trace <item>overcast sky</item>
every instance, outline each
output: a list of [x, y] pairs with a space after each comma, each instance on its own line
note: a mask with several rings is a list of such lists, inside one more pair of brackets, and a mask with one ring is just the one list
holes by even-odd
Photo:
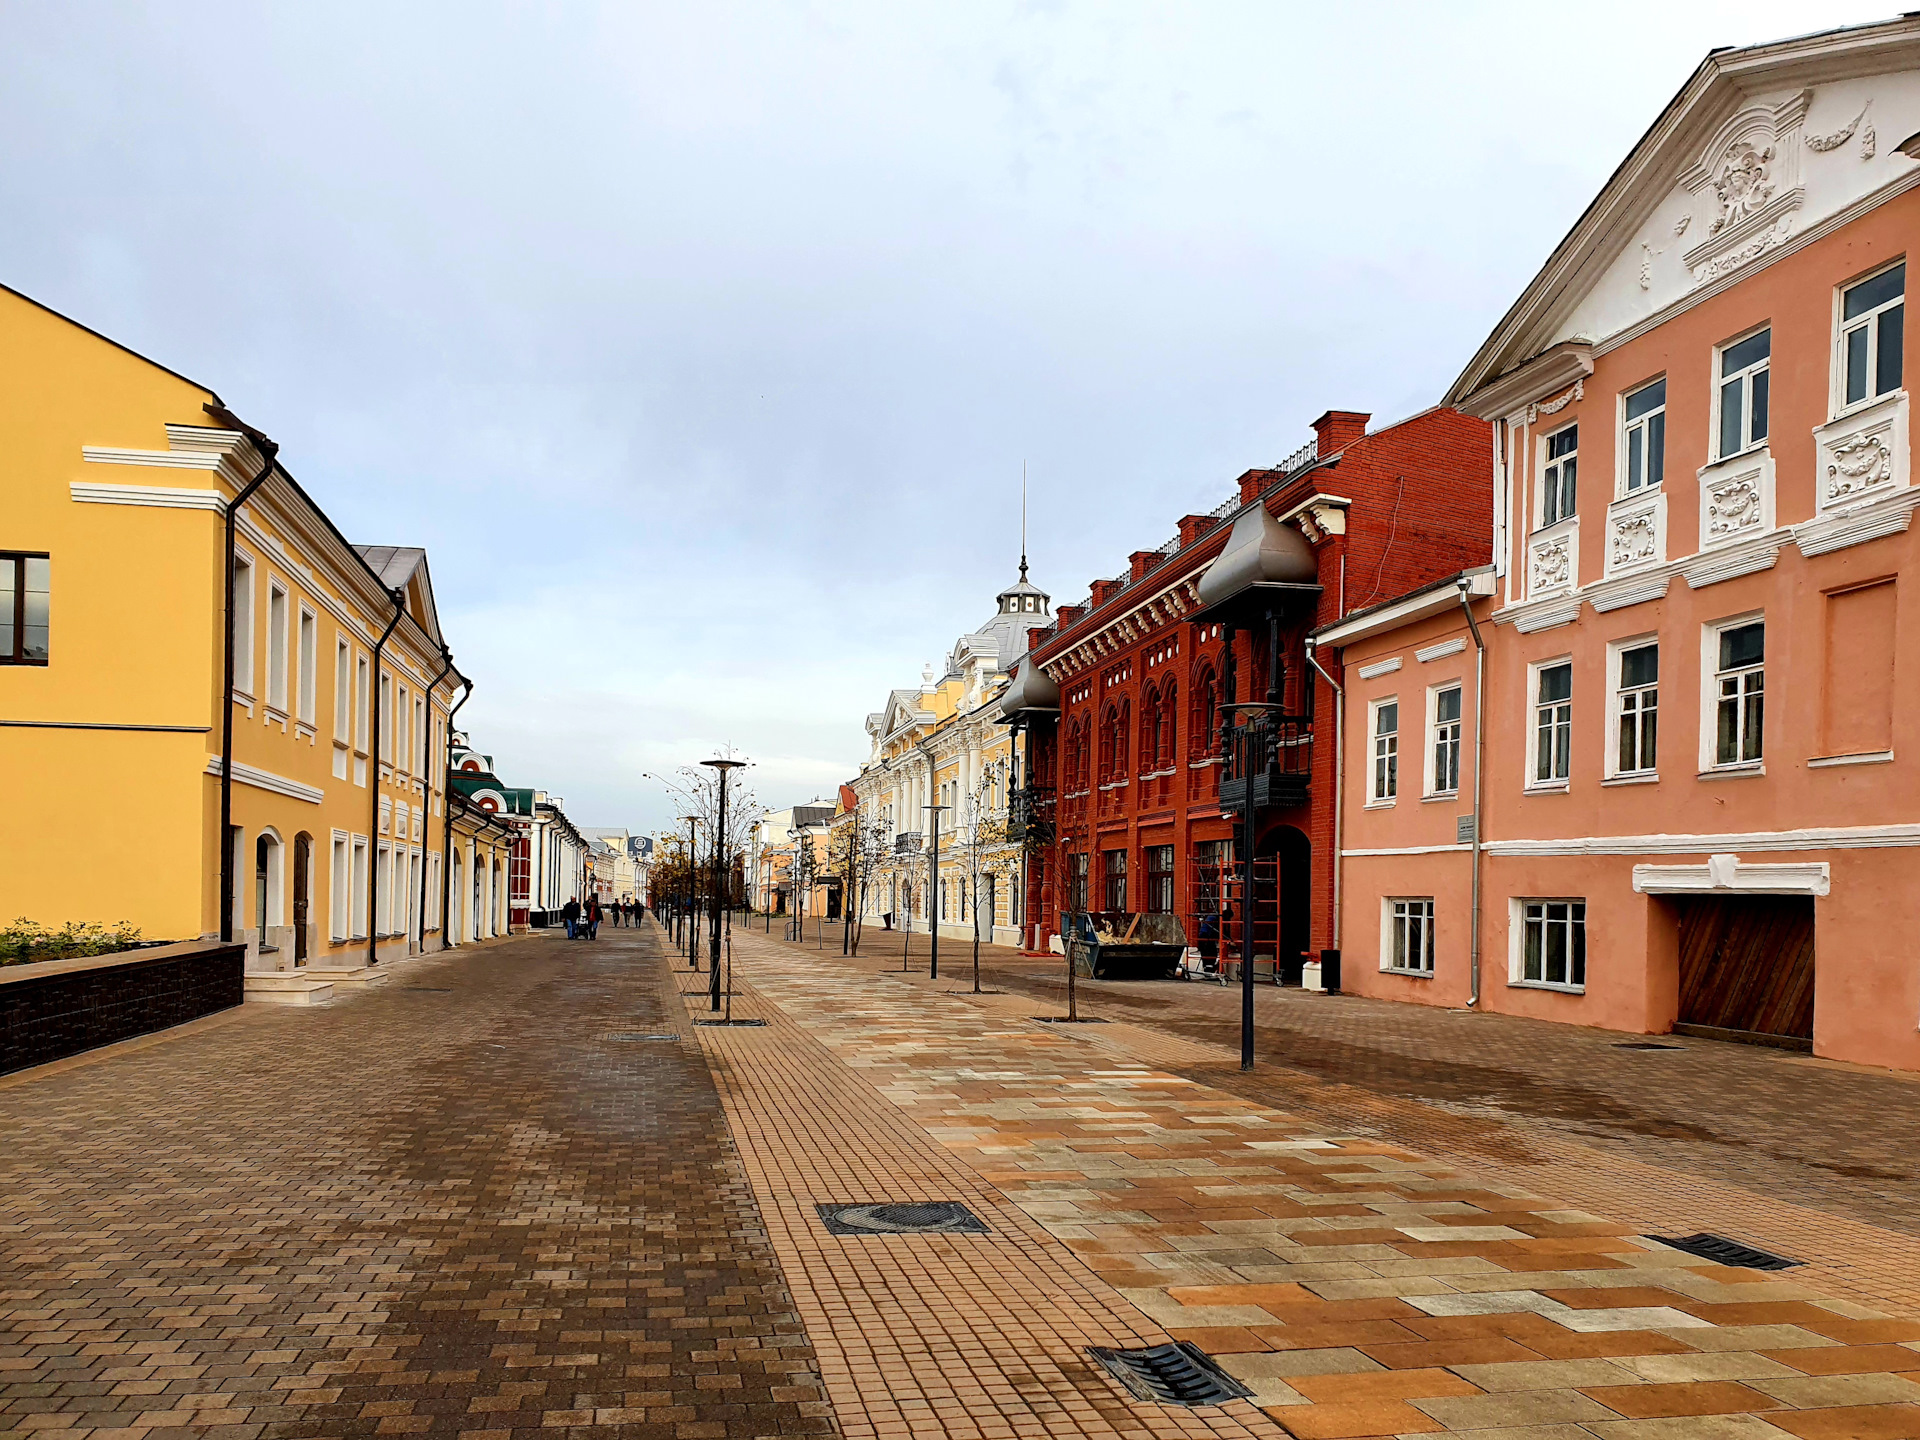
[[0, 0], [0, 280], [202, 382], [282, 444], [282, 460], [356, 541], [426, 545], [456, 661], [478, 684], [463, 717], [506, 781], [560, 793], [579, 823], [656, 830], [675, 808], [644, 776], [732, 747], [756, 761], [750, 783], [774, 806], [829, 793], [865, 756], [864, 716], [988, 615], [1017, 562], [1019, 474], [1029, 467], [1033, 579], [1064, 603], [1171, 535], [1178, 515], [1220, 503], [1241, 470], [1286, 456], [1328, 407], [1398, 418], [1433, 402], [1623, 155], [1707, 51], [1895, 13], [1836, 0], [1614, 0], [1608, 6], [1048, 3], [669, 5], [103, 5]]

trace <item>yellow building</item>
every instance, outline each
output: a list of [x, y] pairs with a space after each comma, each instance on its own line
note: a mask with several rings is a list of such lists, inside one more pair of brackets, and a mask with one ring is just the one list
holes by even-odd
[[[244, 936], [250, 972], [355, 971], [372, 959], [437, 948], [443, 907], [447, 717], [463, 683], [440, 632], [424, 551], [350, 544], [277, 459], [273, 441], [242, 424], [211, 391], [11, 291], [0, 289], [0, 416], [13, 440], [0, 509], [0, 611], [17, 622], [0, 629], [0, 765], [13, 789], [15, 821], [0, 832], [0, 912], [56, 926], [70, 920], [132, 923], [150, 940]], [[229, 613], [233, 629], [231, 704], [222, 705]], [[93, 864], [105, 844], [116, 863]]]
[[[1047, 595], [1029, 583], [1023, 557], [1018, 582], [996, 596], [994, 615], [975, 632], [961, 637], [948, 654], [943, 674], [926, 665], [918, 688], [892, 690], [884, 709], [866, 717], [871, 753], [851, 786], [859, 801], [859, 826], [877, 832], [879, 850], [856, 901], [869, 919], [892, 913], [896, 928], [908, 923], [924, 934], [930, 911], [938, 917], [942, 938], [971, 939], [977, 906], [981, 940], [1008, 945], [1020, 944], [1021, 848], [1004, 840], [1010, 792], [1017, 779], [1011, 735], [995, 704], [1027, 647], [1028, 631], [1053, 624]], [[930, 876], [933, 803], [941, 805], [938, 876]]]

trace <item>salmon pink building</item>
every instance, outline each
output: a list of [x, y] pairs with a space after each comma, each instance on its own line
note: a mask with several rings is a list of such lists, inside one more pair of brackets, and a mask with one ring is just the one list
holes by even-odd
[[1343, 679], [1340, 918], [1349, 990], [1654, 1034], [1680, 1029], [1920, 1070], [1920, 957], [1905, 930], [1920, 860], [1920, 608], [1904, 350], [1907, 265], [1920, 217], [1920, 18], [1712, 54], [1661, 114], [1471, 361], [1446, 402], [1492, 422], [1493, 562], [1321, 627], [1315, 641]]

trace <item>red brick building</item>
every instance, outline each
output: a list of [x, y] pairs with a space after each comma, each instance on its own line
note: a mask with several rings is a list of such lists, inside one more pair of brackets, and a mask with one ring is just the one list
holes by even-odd
[[1028, 941], [1038, 948], [1059, 931], [1063, 911], [1175, 913], [1196, 945], [1220, 924], [1202, 918], [1236, 902], [1230, 868], [1240, 807], [1254, 804], [1256, 953], [1278, 956], [1282, 975], [1296, 979], [1301, 956], [1331, 942], [1336, 690], [1311, 668], [1305, 638], [1316, 627], [1420, 584], [1489, 561], [1491, 428], [1455, 410], [1433, 409], [1371, 434], [1364, 414], [1331, 410], [1314, 423], [1315, 439], [1279, 468], [1246, 471], [1233, 498], [1210, 514], [1183, 516], [1173, 541], [1131, 554], [1126, 574], [1094, 583], [1084, 604], [1059, 606], [1055, 626], [1037, 631], [1003, 702], [1003, 713], [1026, 734], [1026, 770], [1014, 817], [1043, 827], [1029, 864], [1025, 911]]

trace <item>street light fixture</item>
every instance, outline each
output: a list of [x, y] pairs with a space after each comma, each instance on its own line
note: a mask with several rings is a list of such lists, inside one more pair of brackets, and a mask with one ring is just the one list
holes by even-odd
[[710, 932], [710, 1010], [717, 1013], [721, 1010], [721, 902], [723, 879], [721, 868], [725, 861], [727, 787], [729, 772], [745, 766], [748, 762], [723, 758], [714, 758], [699, 763], [719, 772], [718, 808], [714, 849], [714, 901]]
[[[1248, 777], [1247, 791], [1242, 805], [1240, 825], [1242, 837], [1235, 842], [1240, 852], [1241, 888], [1241, 1069], [1248, 1072], [1254, 1068], [1254, 860], [1255, 821], [1248, 747], [1251, 743], [1247, 721], [1239, 726], [1236, 773]], [[1254, 715], [1284, 710], [1277, 702], [1230, 701], [1222, 702], [1221, 709], [1230, 712], [1249, 712]], [[1280, 962], [1276, 944], [1275, 965]]]

